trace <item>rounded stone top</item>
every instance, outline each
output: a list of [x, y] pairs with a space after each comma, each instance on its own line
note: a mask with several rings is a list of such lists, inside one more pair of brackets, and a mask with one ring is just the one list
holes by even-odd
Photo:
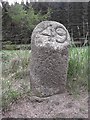
[[32, 34], [32, 39], [31, 43], [35, 44], [36, 46], [45, 47], [49, 46], [54, 48], [55, 49], [60, 48], [64, 46], [68, 46], [70, 42], [70, 37], [68, 31], [65, 27], [65, 26], [60, 23], [59, 23], [55, 21], [44, 21], [40, 23], [35, 27], [35, 28]]

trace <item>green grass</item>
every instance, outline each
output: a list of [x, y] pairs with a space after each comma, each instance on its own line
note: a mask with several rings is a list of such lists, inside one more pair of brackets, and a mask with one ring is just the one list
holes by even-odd
[[5, 43], [7, 44], [3, 44], [2, 47], [3, 50], [30, 50], [31, 49], [31, 45], [29, 44], [21, 44], [15, 45], [17, 44], [13, 44]]
[[80, 90], [88, 90], [88, 47], [78, 47], [80, 48], [76, 47], [72, 47], [70, 48], [69, 57], [69, 63], [68, 72], [68, 76], [67, 87], [70, 93], [71, 91], [72, 95], [73, 93], [78, 94]]
[[[30, 50], [15, 50], [11, 51], [9, 50], [3, 51], [2, 49], [2, 62], [3, 60], [2, 69], [2, 107], [5, 111], [9, 105], [14, 101], [21, 97], [21, 96], [25, 96], [24, 95], [29, 93], [30, 89], [30, 82], [29, 73], [28, 66], [30, 62], [29, 63], [30, 59]], [[1, 55], [1, 51], [0, 53]]]
[[[2, 69], [2, 106], [3, 110], [6, 110], [10, 105], [12, 103], [18, 99], [24, 96], [29, 95], [30, 95], [30, 79], [28, 66], [30, 62], [30, 50], [11, 50], [13, 51], [7, 50], [3, 50], [1, 51], [0, 52], [0, 56], [2, 53], [2, 62], [3, 60]], [[88, 89], [88, 47], [82, 47], [78, 48], [74, 47], [71, 47], [69, 53], [69, 61], [68, 74], [67, 87], [68, 91], [72, 94], [78, 94], [80, 90], [84, 90], [84, 91]]]

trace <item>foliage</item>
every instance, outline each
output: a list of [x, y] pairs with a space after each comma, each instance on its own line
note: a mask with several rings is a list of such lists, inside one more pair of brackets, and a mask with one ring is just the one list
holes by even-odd
[[3, 16], [2, 19], [3, 37], [3, 42], [7, 41], [11, 41], [13, 43], [18, 44], [25, 43], [23, 44], [30, 43], [31, 38], [31, 34], [35, 26], [40, 22], [44, 20], [45, 20], [49, 19], [50, 15], [50, 9], [48, 9], [46, 13], [42, 15], [41, 12], [38, 12], [36, 13], [32, 6], [32, 4], [29, 4], [27, 9], [25, 9], [25, 5], [24, 4], [20, 4], [16, 3], [17, 4], [13, 5], [10, 6], [7, 1], [5, 4], [3, 1], [2, 7], [3, 5], [2, 12]]
[[29, 29], [33, 30], [38, 23], [44, 20], [47, 20], [49, 17], [50, 13], [50, 9], [48, 9], [47, 14], [43, 15], [39, 12], [38, 14], [35, 14], [35, 12], [33, 8], [31, 7], [30, 7], [27, 12], [26, 21], [28, 24]]
[[20, 24], [20, 23], [24, 18], [25, 20], [26, 15], [26, 11], [24, 10], [22, 5], [18, 4], [14, 5], [15, 6], [12, 5], [8, 11], [9, 16], [11, 17], [13, 21]]

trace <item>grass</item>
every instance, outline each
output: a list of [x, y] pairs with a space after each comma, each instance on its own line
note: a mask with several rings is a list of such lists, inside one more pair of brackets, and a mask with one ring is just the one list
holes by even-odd
[[[2, 53], [2, 62], [3, 60], [2, 69], [2, 106], [3, 110], [5, 110], [14, 102], [18, 99], [24, 96], [29, 95], [30, 95], [30, 82], [29, 71], [28, 66], [30, 62], [30, 50], [11, 50], [13, 51], [7, 50], [3, 50], [0, 52], [0, 56]], [[82, 47], [78, 48], [74, 47], [71, 47], [69, 53], [69, 61], [68, 74], [67, 87], [68, 91], [72, 94], [76, 94], [79, 93], [80, 89], [85, 90], [89, 89], [88, 88], [88, 73], [87, 75], [88, 67], [88, 47]]]
[[70, 49], [69, 56], [69, 60], [68, 75], [67, 87], [69, 91], [70, 92], [72, 93], [70, 94], [76, 93], [74, 94], [78, 94], [80, 90], [88, 90], [88, 47], [78, 47], [80, 48], [76, 47], [71, 47]]
[[21, 44], [15, 45], [17, 44], [13, 44], [5, 43], [7, 44], [3, 44], [2, 47], [3, 50], [27, 50], [25, 49], [30, 50], [31, 49], [31, 45], [29, 44], [25, 45], [27, 44]]
[[4, 51], [6, 50], [2, 51], [2, 62], [3, 60], [2, 69], [2, 107], [5, 111], [7, 109], [7, 105], [8, 106], [14, 101], [28, 93], [30, 91], [30, 87], [29, 83], [30, 83], [29, 75], [29, 71], [27, 67], [28, 67], [30, 55], [30, 51], [28, 50], [15, 50], [17, 51], [13, 50], [13, 51], [8, 50]]

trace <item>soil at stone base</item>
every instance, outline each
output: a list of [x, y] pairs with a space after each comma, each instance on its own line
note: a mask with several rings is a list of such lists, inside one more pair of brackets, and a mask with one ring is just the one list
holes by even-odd
[[3, 119], [5, 116], [5, 118], [9, 117], [9, 118], [13, 117], [14, 118], [88, 118], [88, 94], [86, 93], [81, 94], [80, 96], [76, 98], [71, 95], [70, 95], [67, 93], [62, 93], [64, 94], [53, 95], [53, 96], [41, 99], [40, 99], [37, 97], [25, 98], [21, 100], [20, 99], [17, 103], [13, 103], [9, 111], [8, 111], [3, 114]]

